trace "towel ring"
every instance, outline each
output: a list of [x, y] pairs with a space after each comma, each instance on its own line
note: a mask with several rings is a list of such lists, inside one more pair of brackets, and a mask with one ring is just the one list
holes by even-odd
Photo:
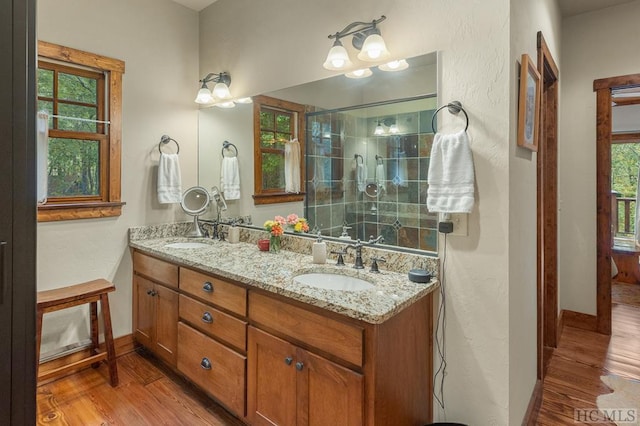
[[233, 144], [227, 141], [224, 141], [223, 144], [222, 151], [221, 149], [221, 154], [223, 158], [225, 157], [224, 152], [225, 149], [231, 149], [231, 147], [233, 147], [235, 151], [236, 157], [238, 156], [238, 151], [237, 147]]
[[467, 131], [469, 124], [469, 118], [466, 112], [459, 101], [452, 101], [447, 104], [442, 106], [435, 111], [433, 115], [431, 124], [433, 133], [436, 133], [435, 124], [435, 120], [437, 113], [444, 109], [444, 108], [448, 108], [448, 111], [452, 114], [457, 115], [461, 111], [463, 112], [466, 120], [465, 132]]
[[381, 156], [376, 154], [375, 156], [376, 162], [376, 164], [380, 165], [383, 164], [384, 159], [385, 158]]
[[356, 164], [358, 164], [358, 158], [359, 158], [361, 162], [360, 164], [364, 164], [364, 162], [363, 157], [359, 154], [355, 154], [354, 157], [356, 161]]
[[172, 141], [176, 144], [177, 148], [177, 150], [176, 154], [179, 154], [180, 147], [177, 141], [167, 135], [162, 135], [161, 138], [160, 142], [158, 146], [159, 151], [161, 154], [163, 153], [162, 148], [162, 146], [167, 144]]

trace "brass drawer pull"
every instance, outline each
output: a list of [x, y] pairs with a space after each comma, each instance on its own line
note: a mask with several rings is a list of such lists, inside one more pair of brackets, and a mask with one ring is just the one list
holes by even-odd
[[212, 293], [214, 290], [213, 285], [212, 283], [207, 281], [203, 283], [203, 288], [202, 286], [203, 291], [210, 293]]
[[210, 312], [204, 312], [202, 319], [203, 322], [209, 324], [213, 323], [213, 318]]
[[200, 364], [201, 367], [206, 370], [211, 370], [212, 366], [211, 363], [209, 359], [205, 357], [206, 358], [203, 358]]

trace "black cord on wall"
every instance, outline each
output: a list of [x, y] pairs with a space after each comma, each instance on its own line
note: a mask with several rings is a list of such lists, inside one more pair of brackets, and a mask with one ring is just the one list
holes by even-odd
[[441, 268], [440, 273], [440, 301], [437, 318], [435, 332], [435, 343], [438, 356], [440, 361], [437, 369], [434, 375], [433, 382], [433, 394], [438, 404], [445, 413], [444, 384], [447, 364], [446, 359], [446, 351], [445, 332], [446, 326], [445, 271], [447, 243], [447, 235], [445, 232], [444, 237], [444, 244]]

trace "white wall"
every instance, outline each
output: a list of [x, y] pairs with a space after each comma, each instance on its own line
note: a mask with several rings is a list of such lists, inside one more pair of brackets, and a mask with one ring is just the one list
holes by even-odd
[[527, 0], [511, 0], [511, 52], [508, 64], [510, 71], [510, 114], [509, 219], [509, 374], [510, 403], [509, 407], [510, 419], [522, 418], [526, 410], [528, 401], [537, 377], [536, 365], [537, 337], [536, 321], [537, 317], [537, 273], [536, 269], [537, 247], [537, 154], [529, 150], [517, 146], [518, 102], [518, 79], [522, 54], [526, 53], [537, 64], [537, 32], [541, 30], [556, 64], [560, 68], [560, 30], [561, 18], [556, 0], [548, 0], [532, 2]]
[[[509, 166], [511, 150], [510, 128], [511, 60], [509, 38], [509, 0], [476, 1], [356, 0], [328, 0], [321, 2], [220, 0], [200, 13], [200, 73], [229, 71], [233, 77], [233, 92], [235, 96], [253, 95], [320, 79], [332, 74], [321, 67], [331, 44], [326, 35], [340, 30], [352, 21], [372, 20], [383, 14], [389, 18], [379, 25], [389, 48], [398, 59], [441, 50], [439, 69], [443, 71], [439, 93], [441, 103], [457, 99], [462, 102], [470, 118], [469, 134], [476, 168], [477, 202], [469, 221], [469, 237], [450, 237], [447, 246], [446, 278], [447, 294], [447, 340], [448, 372], [445, 388], [448, 420], [476, 424], [518, 424], [522, 420], [519, 413], [510, 418], [508, 406], [510, 402], [520, 407], [528, 401], [530, 395], [509, 396]], [[460, 124], [444, 113], [440, 118], [444, 131], [458, 130]], [[536, 322], [534, 317], [519, 320]], [[277, 211], [289, 211], [282, 205]]]
[[593, 80], [640, 72], [640, 56], [636, 55], [640, 31], [637, 21], [640, 14], [640, 0], [629, 3], [594, 12], [574, 16], [563, 20], [562, 35], [561, 105], [559, 135], [559, 227], [560, 231], [559, 274], [559, 284], [561, 308], [595, 315], [596, 309], [596, 97], [593, 91]]
[[[179, 142], [183, 188], [194, 185], [197, 180], [197, 106], [193, 101], [197, 88], [198, 72], [198, 14], [168, 0], [111, 0], [107, 2], [95, 0], [39, 0], [38, 5], [38, 39], [124, 60], [126, 71], [123, 77], [122, 184], [123, 214], [117, 218], [42, 223], [38, 225], [38, 251], [37, 256], [38, 290], [51, 289], [100, 277], [112, 280], [118, 289], [110, 295], [114, 333], [116, 337], [132, 333], [131, 263], [127, 240], [127, 229], [132, 226], [186, 219], [179, 206], [159, 205], [154, 194], [158, 159], [158, 143], [162, 134], [168, 134]], [[88, 336], [88, 328], [82, 314], [85, 309], [60, 311], [45, 317], [43, 332], [43, 353]]]

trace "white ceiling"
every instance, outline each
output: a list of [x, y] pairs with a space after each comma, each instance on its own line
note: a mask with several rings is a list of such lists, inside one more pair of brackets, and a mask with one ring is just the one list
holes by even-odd
[[563, 17], [571, 16], [617, 5], [631, 2], [635, 0], [557, 0]]
[[175, 2], [198, 12], [205, 8], [216, 1], [218, 0], [172, 0]]

